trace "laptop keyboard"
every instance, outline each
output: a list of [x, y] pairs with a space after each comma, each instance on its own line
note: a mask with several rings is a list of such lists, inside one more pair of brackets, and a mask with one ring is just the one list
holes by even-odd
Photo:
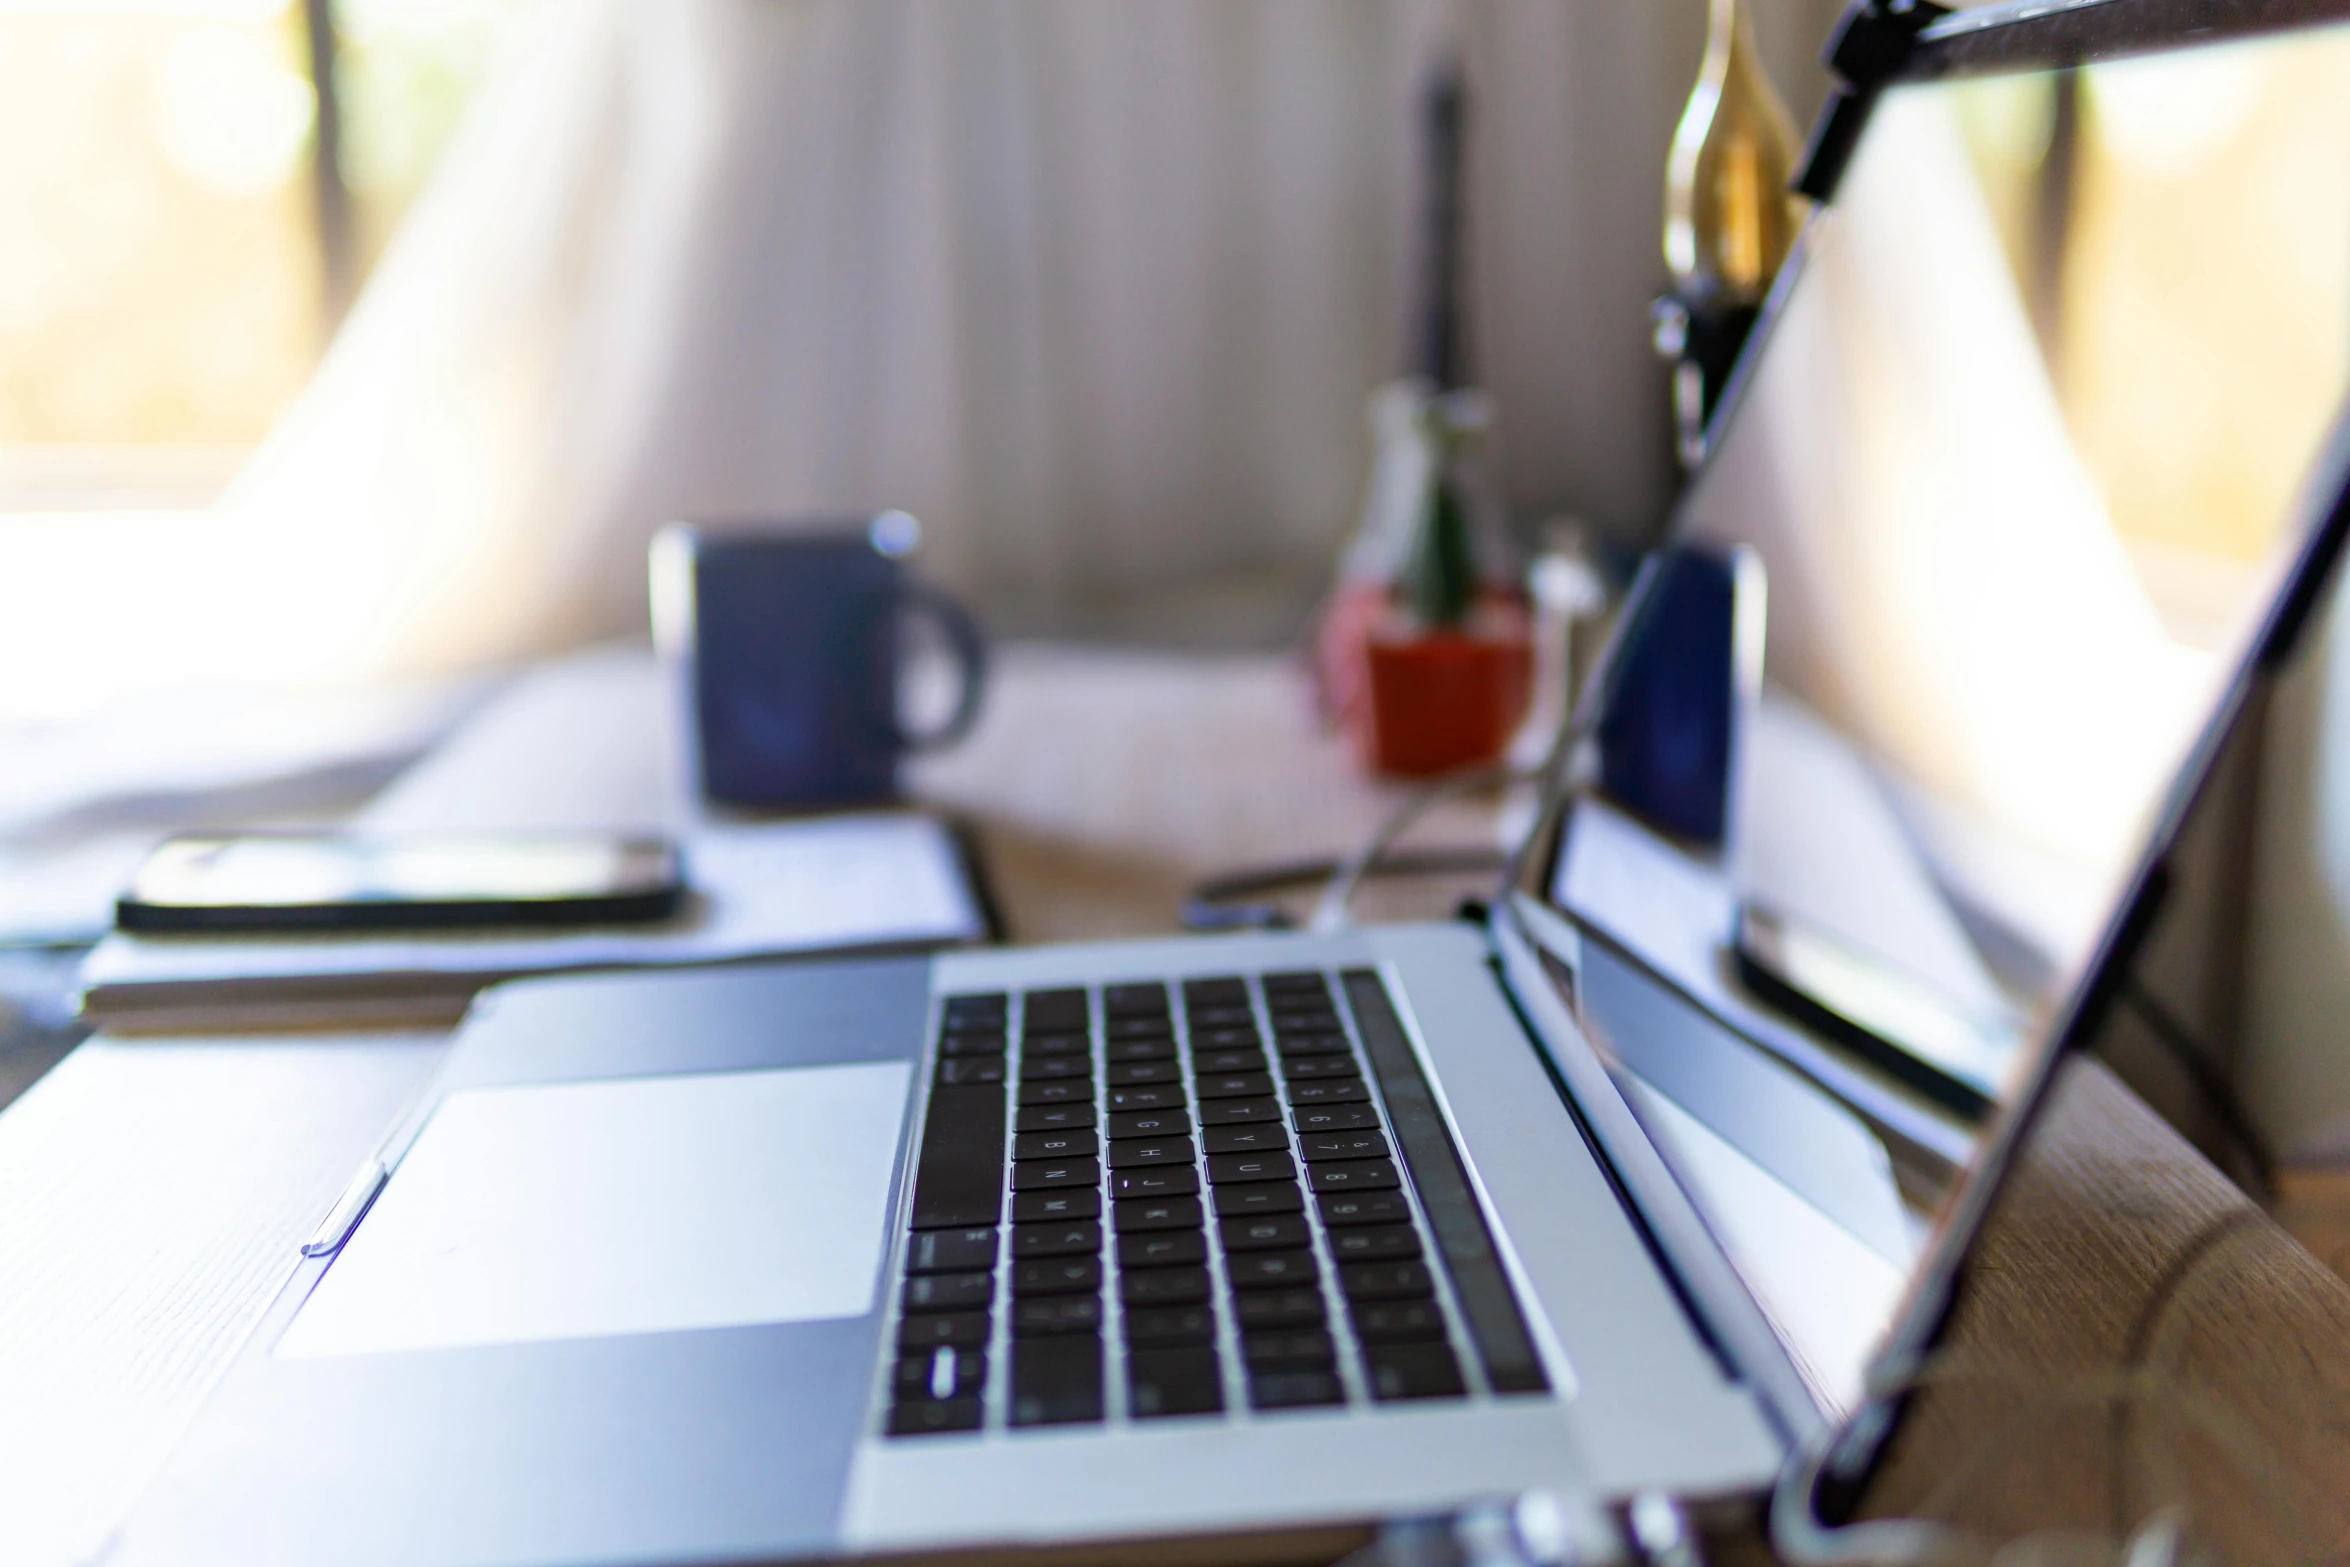
[[948, 997], [943, 1003], [899, 1283], [883, 1428], [891, 1436], [1308, 1409], [1543, 1391], [1549, 1386], [1434, 1098], [1376, 973], [1352, 970], [1216, 977]]

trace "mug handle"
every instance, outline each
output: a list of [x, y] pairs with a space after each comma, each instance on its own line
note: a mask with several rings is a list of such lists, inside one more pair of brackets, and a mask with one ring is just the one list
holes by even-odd
[[921, 584], [908, 584], [902, 589], [901, 608], [906, 612], [929, 617], [945, 636], [961, 668], [962, 683], [956, 706], [943, 725], [927, 733], [909, 733], [900, 727], [900, 742], [909, 753], [937, 750], [961, 739], [969, 732], [980, 712], [988, 668], [986, 639], [968, 610], [946, 594]]

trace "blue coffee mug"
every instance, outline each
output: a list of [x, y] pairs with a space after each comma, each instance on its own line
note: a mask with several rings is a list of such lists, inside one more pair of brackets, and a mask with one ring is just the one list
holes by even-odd
[[[953, 743], [977, 718], [986, 676], [985, 641], [971, 616], [951, 598], [912, 579], [903, 562], [919, 536], [914, 519], [900, 511], [869, 518], [778, 532], [709, 534], [683, 523], [665, 528], [651, 547], [655, 634], [664, 656], [684, 672], [699, 789], [714, 804], [768, 809], [840, 806], [884, 801], [897, 796], [902, 757]], [[939, 630], [959, 669], [958, 700], [943, 724], [929, 731], [911, 732], [900, 718], [901, 643], [909, 619], [927, 619]]]

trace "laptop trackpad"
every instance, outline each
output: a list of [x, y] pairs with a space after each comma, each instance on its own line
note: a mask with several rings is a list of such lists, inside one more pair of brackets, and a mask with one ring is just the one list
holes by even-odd
[[887, 1226], [887, 1208], [911, 1066], [893, 1062], [472, 1090], [446, 1097], [276, 1348], [278, 1356], [325, 1357], [857, 1317], [872, 1310]]

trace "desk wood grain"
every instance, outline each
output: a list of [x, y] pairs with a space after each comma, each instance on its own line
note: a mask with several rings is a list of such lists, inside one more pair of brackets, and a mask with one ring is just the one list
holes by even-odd
[[2210, 1165], [2093, 1058], [2069, 1062], [2048, 1118], [1993, 1214], [1952, 1322], [1949, 1349], [1906, 1424], [1867, 1506], [1871, 1515], [1943, 1518], [1990, 1542], [2022, 1534], [2121, 1537], [2168, 1508], [2227, 1562], [2333, 1562], [2350, 1546], [2350, 1286]]
[[81, 1561], [113, 1530], [296, 1262], [299, 1247], [441, 1058], [446, 1036], [430, 1034], [274, 1040], [92, 1041], [79, 1048], [0, 1117], [0, 1562], [22, 1567]]

